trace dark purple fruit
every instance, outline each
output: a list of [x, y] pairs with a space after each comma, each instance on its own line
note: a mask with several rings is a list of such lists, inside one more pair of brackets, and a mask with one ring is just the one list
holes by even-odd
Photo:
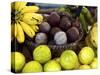
[[78, 18], [72, 22], [72, 26], [74, 26], [78, 28], [80, 27], [80, 23], [78, 19]]
[[63, 17], [60, 22], [60, 25], [59, 25], [61, 29], [66, 31], [68, 29], [71, 27], [71, 21], [67, 18], [69, 17]]
[[50, 32], [50, 33], [53, 37], [55, 34], [56, 33], [60, 31], [61, 31], [61, 29], [57, 27], [52, 27], [51, 31]]
[[52, 12], [48, 18], [48, 20], [47, 20], [50, 24], [52, 26], [58, 26], [60, 21], [60, 17], [57, 12]]
[[45, 22], [41, 23], [41, 25], [39, 27], [41, 32], [48, 33], [51, 27], [50, 26], [47, 22]]
[[47, 35], [46, 34], [41, 32], [42, 33], [37, 33], [36, 37], [35, 38], [35, 42], [38, 44], [46, 44], [47, 42]]
[[75, 27], [70, 27], [72, 28], [68, 29], [67, 33], [66, 31], [68, 40], [69, 43], [74, 42], [79, 38], [79, 30]]

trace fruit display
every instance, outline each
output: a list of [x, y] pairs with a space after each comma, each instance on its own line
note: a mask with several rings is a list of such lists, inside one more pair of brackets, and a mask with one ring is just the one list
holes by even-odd
[[98, 60], [98, 32], [97, 11], [97, 7], [93, 6], [81, 6], [69, 5], [51, 4], [39, 3], [27, 2], [17, 1], [11, 3], [11, 71], [15, 73], [22, 73], [41, 72], [53, 72], [58, 71], [77, 70], [82, 70], [95, 69], [97, 68]]

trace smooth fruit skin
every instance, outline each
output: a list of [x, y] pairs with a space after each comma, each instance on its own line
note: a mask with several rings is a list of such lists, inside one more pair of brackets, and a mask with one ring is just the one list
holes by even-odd
[[11, 55], [11, 66], [13, 70], [14, 68], [15, 72], [19, 72], [23, 67], [25, 63], [25, 59], [24, 55], [19, 52], [12, 52]]
[[94, 58], [91, 64], [90, 65], [92, 69], [96, 69], [97, 67], [98, 62], [97, 58]]
[[51, 52], [48, 46], [46, 45], [40, 45], [36, 47], [33, 52], [33, 59], [40, 62], [42, 64], [50, 60], [51, 58]]
[[43, 71], [42, 66], [39, 62], [35, 61], [31, 61], [27, 63], [26, 63], [22, 71], [22, 73], [26, 73], [37, 72], [42, 72]]
[[71, 50], [66, 50], [61, 54], [60, 59], [60, 63], [63, 69], [67, 70], [74, 69], [78, 60], [78, 58], [75, 52]]
[[85, 70], [90, 69], [92, 68], [88, 65], [82, 65], [78, 68], [81, 70]]
[[44, 66], [44, 71], [47, 72], [60, 71], [61, 69], [61, 67], [59, 63], [55, 60], [51, 60], [47, 62]]
[[81, 63], [84, 64], [90, 64], [94, 58], [94, 54], [95, 56], [93, 49], [89, 47], [85, 47], [80, 50], [82, 51], [80, 51], [78, 56]]

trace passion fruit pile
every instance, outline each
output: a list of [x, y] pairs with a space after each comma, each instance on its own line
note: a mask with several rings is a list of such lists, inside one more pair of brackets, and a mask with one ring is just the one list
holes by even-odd
[[15, 73], [21, 73], [40, 72], [50, 72], [59, 71], [76, 70], [95, 69], [97, 68], [97, 64], [98, 60], [97, 55], [97, 32], [97, 15], [97, 8], [95, 7], [76, 6], [69, 6], [65, 5], [53, 8], [43, 8], [42, 4], [28, 3], [28, 5], [36, 5], [41, 8], [40, 9], [37, 13], [41, 13], [43, 17], [43, 21], [42, 23], [37, 26], [39, 26], [39, 30], [34, 37], [35, 38], [31, 38], [25, 34], [25, 42], [23, 43], [19, 43], [16, 39], [11, 42], [11, 71]]

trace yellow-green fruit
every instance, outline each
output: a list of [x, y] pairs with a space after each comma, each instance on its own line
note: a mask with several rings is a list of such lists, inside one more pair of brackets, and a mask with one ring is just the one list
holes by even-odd
[[94, 58], [94, 59], [90, 65], [92, 69], [93, 69], [97, 68], [97, 64], [98, 64], [97, 58]]
[[60, 59], [60, 63], [64, 70], [65, 68], [66, 70], [69, 69], [74, 69], [78, 60], [78, 58], [75, 52], [71, 50], [66, 50], [61, 54]]
[[33, 56], [34, 60], [38, 61], [43, 64], [44, 63], [50, 60], [51, 58], [51, 53], [50, 48], [46, 45], [40, 45], [36, 47], [33, 52]]
[[25, 63], [25, 59], [24, 55], [19, 52], [12, 52], [11, 55], [11, 66], [14, 71], [17, 72], [21, 71], [21, 70], [23, 67]]
[[84, 70], [90, 69], [92, 68], [88, 65], [82, 65], [78, 68]]
[[78, 60], [74, 69], [79, 69], [80, 64], [81, 65], [79, 61]]
[[47, 72], [60, 71], [61, 69], [61, 67], [59, 63], [58, 62], [54, 60], [51, 60], [47, 62], [44, 66], [44, 71]]
[[80, 50], [82, 51], [80, 51], [78, 56], [81, 63], [84, 64], [90, 64], [94, 58], [94, 54], [95, 56], [93, 49], [89, 47], [85, 47]]
[[35, 61], [31, 61], [27, 63], [26, 63], [22, 71], [24, 73], [37, 72], [42, 72], [43, 71], [42, 66], [39, 62]]
[[97, 48], [98, 44], [98, 34], [97, 27], [97, 23], [95, 23], [92, 28], [90, 32], [90, 38], [91, 36], [90, 40], [93, 45], [93, 46]]
[[60, 62], [60, 58], [58, 57], [53, 59], [56, 60], [59, 64]]

